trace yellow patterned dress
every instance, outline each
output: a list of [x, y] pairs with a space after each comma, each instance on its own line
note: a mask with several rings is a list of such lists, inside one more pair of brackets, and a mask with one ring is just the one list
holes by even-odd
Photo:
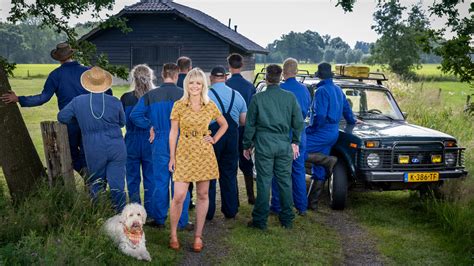
[[208, 128], [211, 121], [216, 119], [222, 115], [216, 105], [211, 101], [207, 104], [202, 104], [200, 112], [193, 111], [188, 101], [179, 100], [175, 102], [170, 116], [171, 120], [179, 121], [179, 125], [180, 133], [176, 153], [176, 160], [175, 171], [173, 175], [173, 181], [178, 182], [197, 182], [218, 179], [219, 175], [217, 162], [212, 144], [204, 141], [204, 136], [211, 134]]

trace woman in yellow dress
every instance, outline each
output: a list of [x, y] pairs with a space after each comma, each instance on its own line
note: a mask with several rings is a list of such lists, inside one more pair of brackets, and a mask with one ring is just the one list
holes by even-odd
[[[210, 180], [219, 178], [218, 166], [212, 145], [220, 139], [228, 128], [227, 122], [215, 104], [209, 100], [207, 78], [201, 69], [195, 68], [188, 73], [184, 81], [184, 93], [182, 98], [174, 104], [171, 114], [171, 128], [169, 140], [170, 154], [169, 171], [173, 172], [174, 190], [174, 196], [171, 204], [170, 213], [171, 232], [169, 247], [175, 250], [179, 250], [179, 244], [177, 236], [177, 225], [180, 217], [188, 187], [190, 182], [197, 182], [196, 224], [193, 248], [194, 252], [200, 252], [204, 246], [201, 238], [209, 203], [208, 194]], [[216, 120], [220, 127], [215, 135], [211, 136], [208, 127], [212, 120]]]

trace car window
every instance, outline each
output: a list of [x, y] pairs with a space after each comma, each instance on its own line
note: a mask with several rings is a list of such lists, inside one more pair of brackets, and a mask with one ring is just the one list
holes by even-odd
[[379, 90], [375, 89], [357, 88], [343, 88], [344, 92], [353, 112], [357, 115], [365, 119], [383, 119], [404, 120], [403, 116], [391, 94], [387, 91]]

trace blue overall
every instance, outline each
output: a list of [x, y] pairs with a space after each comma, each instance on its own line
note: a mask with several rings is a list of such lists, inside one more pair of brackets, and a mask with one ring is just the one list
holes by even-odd
[[[72, 61], [63, 64], [50, 73], [44, 85], [43, 91], [40, 94], [32, 96], [22, 96], [18, 97], [20, 105], [23, 107], [30, 107], [39, 106], [49, 101], [54, 94], [56, 94], [59, 110], [62, 110], [74, 97], [84, 94], [90, 93], [83, 88], [80, 81], [80, 76], [89, 68], [79, 64], [78, 62]], [[79, 126], [75, 122], [67, 125], [70, 149], [74, 168], [77, 172], [86, 167], [86, 162], [82, 145], [81, 134]]]
[[103, 93], [99, 94], [89, 93], [75, 98], [58, 113], [58, 120], [63, 123], [77, 122], [81, 130], [84, 150], [90, 176], [86, 181], [89, 187], [92, 198], [96, 200], [99, 194], [105, 190], [108, 182], [111, 191], [112, 201], [116, 211], [120, 212], [125, 205], [126, 197], [124, 190], [125, 183], [126, 149], [122, 134], [121, 127], [125, 126], [125, 115], [121, 103], [117, 98]]
[[[307, 211], [306, 181], [305, 160], [304, 156], [306, 148], [306, 133], [302, 130], [301, 136], [301, 140], [299, 145], [299, 149], [301, 156], [292, 162], [292, 194], [295, 208], [299, 211], [303, 213]], [[311, 104], [311, 96], [306, 86], [299, 82], [294, 77], [288, 79], [279, 86], [284, 90], [292, 92], [296, 97], [297, 101], [302, 113], [303, 120], [305, 119]], [[272, 181], [272, 186], [271, 211], [278, 213], [280, 210], [278, 187], [275, 177]]]
[[125, 142], [127, 149], [127, 156], [126, 175], [127, 185], [130, 202], [141, 203], [140, 194], [140, 186], [142, 178], [140, 173], [143, 173], [144, 198], [144, 205], [147, 212], [148, 213], [152, 212], [151, 207], [153, 188], [153, 172], [152, 149], [152, 145], [149, 141], [149, 128], [146, 129], [135, 126], [130, 119], [130, 114], [135, 106], [138, 102], [138, 99], [133, 92], [128, 92], [121, 97], [121, 101], [124, 108], [126, 120], [126, 127]]
[[[163, 83], [161, 86], [150, 91], [140, 98], [138, 103], [130, 114], [130, 118], [135, 125], [141, 128], [146, 129], [152, 127], [154, 128], [155, 136], [152, 147], [153, 171], [153, 180], [152, 182], [153, 192], [151, 196], [152, 204], [151, 210], [148, 214], [159, 224], [164, 224], [167, 218], [168, 214], [170, 198], [170, 183], [173, 191], [172, 176], [168, 169], [169, 159], [170, 159], [169, 150], [169, 136], [171, 127], [170, 116], [175, 101], [179, 100], [183, 94], [183, 90], [172, 83]], [[184, 228], [188, 223], [188, 208], [183, 208], [181, 216], [178, 225], [179, 228]], [[188, 192], [183, 206], [188, 206], [191, 199]]]
[[[221, 192], [221, 210], [226, 218], [234, 218], [238, 212], [239, 203], [237, 178], [238, 162], [239, 155], [238, 152], [238, 132], [239, 118], [241, 113], [245, 113], [247, 109], [245, 102], [241, 95], [237, 92], [228, 87], [222, 82], [213, 84], [209, 92], [209, 96], [216, 104], [226, 120], [228, 124], [228, 129], [218, 142], [214, 144], [214, 148], [219, 170], [219, 184]], [[214, 216], [216, 207], [215, 199], [216, 197], [216, 180], [211, 180], [209, 192], [209, 207], [206, 219], [212, 220]], [[219, 127], [216, 121], [209, 126], [213, 136], [218, 131]]]
[[[311, 116], [310, 117], [310, 123], [306, 129], [307, 139], [307, 144], [305, 158], [307, 158], [307, 153], [314, 153], [318, 152], [329, 156], [332, 147], [337, 141], [339, 134], [339, 123], [342, 117], [344, 117], [348, 124], [355, 124], [356, 120], [353, 114], [345, 95], [339, 86], [335, 85], [332, 79], [325, 79], [318, 83], [316, 92], [313, 99]], [[312, 178], [318, 180], [324, 181], [326, 178], [326, 172], [324, 167], [320, 166], [313, 166], [312, 173]]]
[[[256, 90], [252, 83], [248, 82], [241, 74], [237, 73], [232, 75], [226, 82], [226, 85], [240, 93], [244, 100], [245, 100], [246, 106], [249, 106], [251, 98], [256, 92]], [[253, 160], [247, 160], [243, 155], [243, 147], [242, 142], [245, 129], [245, 126], [239, 126], [239, 167], [242, 172], [244, 176], [253, 176]]]

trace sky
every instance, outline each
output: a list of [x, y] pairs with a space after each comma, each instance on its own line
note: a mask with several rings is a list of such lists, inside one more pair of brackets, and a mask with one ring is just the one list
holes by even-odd
[[[175, 2], [197, 9], [215, 18], [227, 26], [230, 17], [232, 26], [237, 25], [237, 31], [263, 47], [291, 31], [302, 32], [309, 30], [315, 31], [322, 35], [328, 34], [332, 37], [340, 37], [352, 47], [355, 45], [356, 41], [375, 42], [379, 36], [370, 28], [374, 24], [372, 15], [376, 9], [377, 0], [357, 0], [352, 13], [344, 13], [341, 7], [335, 7], [337, 0], [227, 0], [175, 0]], [[118, 13], [124, 6], [134, 4], [140, 0], [116, 0], [113, 11], [103, 12], [103, 16]], [[0, 21], [6, 21], [11, 4], [9, 0], [0, 0]], [[443, 27], [445, 20], [431, 17], [430, 21], [434, 29]], [[470, 0], [457, 7], [462, 15], [467, 16]], [[92, 19], [89, 13], [78, 18], [72, 19], [70, 23], [85, 22]], [[401, 0], [403, 5], [409, 6], [418, 2], [413, 0]], [[420, 1], [425, 9], [432, 4], [434, 0]]]

